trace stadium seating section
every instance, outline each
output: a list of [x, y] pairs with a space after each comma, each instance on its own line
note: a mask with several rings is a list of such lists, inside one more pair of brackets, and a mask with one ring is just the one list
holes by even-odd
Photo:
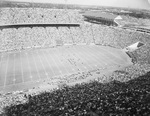
[[53, 27], [37, 27], [29, 28], [31, 27], [17, 28], [13, 28], [1, 29], [0, 32], [0, 50], [1, 52], [5, 51], [20, 50], [30, 48], [43, 47], [47, 47], [56, 46], [58, 42], [55, 41], [60, 40], [61, 40], [63, 44], [79, 44], [83, 43], [87, 44], [94, 43], [96, 44], [110, 46], [118, 48], [124, 48], [138, 41], [140, 41], [144, 43], [146, 43], [146, 45], [137, 51], [138, 61], [141, 60], [145, 61], [146, 58], [147, 60], [147, 55], [149, 51], [150, 42], [149, 37], [150, 39], [150, 35], [143, 33], [141, 33], [134, 31], [127, 30], [115, 27], [110, 27], [102, 25], [84, 23], [83, 20], [82, 15], [76, 10], [67, 10], [55, 9], [33, 8], [3, 8], [0, 12], [1, 17], [0, 18], [0, 23], [1, 25], [6, 24], [24, 24], [37, 23], [35, 24], [42, 23], [55, 23], [59, 24], [68, 23], [80, 23], [80, 27], [57, 27], [59, 28]]
[[[29, 27], [0, 29], [0, 52], [2, 53], [12, 51], [18, 51], [22, 50], [35, 48], [39, 47], [42, 48], [53, 47], [59, 45], [72, 44], [70, 45], [81, 44], [89, 44], [93, 43], [97, 45], [109, 46], [117, 48], [122, 49], [138, 41], [142, 41], [145, 45], [133, 53], [136, 56], [138, 63], [126, 68], [121, 71], [115, 71], [111, 76], [112, 80], [117, 80], [123, 82], [131, 81], [127, 83], [118, 83], [114, 82], [106, 84], [95, 82], [89, 84], [77, 85], [74, 87], [67, 87], [60, 90], [56, 90], [53, 92], [43, 93], [40, 95], [32, 97], [31, 95], [27, 96], [23, 94], [21, 95], [7, 97], [3, 102], [0, 102], [0, 107], [4, 107], [8, 106], [13, 103], [15, 104], [19, 104], [21, 105], [13, 105], [10, 107], [5, 108], [8, 116], [15, 115], [21, 116], [30, 115], [53, 115], [69, 116], [73, 115], [84, 116], [90, 116], [105, 115], [110, 114], [115, 115], [119, 114], [126, 113], [125, 115], [135, 114], [138, 115], [146, 115], [150, 113], [150, 106], [144, 98], [148, 99], [149, 83], [149, 79], [150, 73], [147, 73], [150, 69], [150, 35], [147, 34], [120, 28], [88, 23], [84, 22], [82, 15], [80, 14], [78, 10], [47, 9], [45, 8], [2, 8], [0, 11], [0, 25], [8, 24], [27, 24], [50, 23], [54, 24], [75, 23], [80, 23], [79, 27], [36, 27], [31, 28]], [[141, 77], [136, 80], [135, 78], [141, 76], [146, 73], [148, 75]], [[19, 103], [25, 102], [25, 99], [28, 99], [28, 102], [24, 104]], [[104, 77], [104, 80], [109, 79]], [[134, 82], [130, 79], [135, 79]], [[141, 82], [142, 79], [146, 79], [145, 80]], [[97, 97], [100, 96], [101, 98]]]

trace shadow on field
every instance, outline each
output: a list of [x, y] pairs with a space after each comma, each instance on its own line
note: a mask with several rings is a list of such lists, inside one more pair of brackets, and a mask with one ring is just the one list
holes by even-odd
[[68, 86], [61, 89], [54, 90], [53, 92], [43, 92], [42, 94], [34, 96], [27, 96], [28, 100], [29, 100], [28, 103], [17, 105], [13, 105], [4, 109], [7, 116], [14, 116], [12, 115], [19, 116], [90, 116], [111, 115], [123, 114], [126, 115], [146, 115], [150, 114], [150, 72], [148, 72], [148, 73], [136, 79], [129, 81], [125, 83], [114, 81], [109, 83], [103, 84], [96, 81], [92, 82], [88, 84], [84, 83], [80, 85], [76, 85], [71, 87]]

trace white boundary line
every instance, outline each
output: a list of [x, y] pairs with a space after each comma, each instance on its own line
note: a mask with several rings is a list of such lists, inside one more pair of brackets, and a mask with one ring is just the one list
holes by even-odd
[[[2, 59], [2, 55], [1, 53], [0, 60], [0, 70], [1, 68]], [[2, 78], [1, 75], [0, 77]]]
[[89, 58], [93, 59], [94, 56], [94, 60], [98, 63], [96, 65], [93, 65], [97, 67], [95, 68], [98, 68], [97, 65], [98, 64], [101, 66], [104, 65], [108, 65], [104, 62], [99, 62], [101, 63], [97, 62], [100, 60], [103, 61], [105, 60], [98, 56], [101, 54], [96, 55], [92, 53], [94, 52], [93, 51], [89, 51], [89, 46], [88, 49], [86, 48], [84, 47], [86, 46], [82, 47], [82, 49], [86, 50], [87, 53], [90, 53], [86, 55], [88, 55]]
[[118, 57], [108, 50], [102, 48], [103, 50], [109, 52], [111, 55], [112, 53], [112, 56], [116, 57], [118, 60], [125, 61], [123, 60], [118, 56]]
[[48, 59], [45, 55], [45, 51], [42, 51], [43, 56], [44, 54], [44, 59], [45, 59], [48, 65], [51, 69], [51, 72], [52, 70], [54, 77], [56, 75], [51, 66], [50, 67], [50, 62], [49, 64]]
[[16, 69], [15, 68], [16, 63], [15, 62], [16, 53], [14, 53], [13, 56], [14, 57], [13, 62], [14, 66], [13, 64], [14, 71], [14, 75], [13, 84], [15, 84], [16, 83], [15, 72]]
[[39, 54], [39, 51], [36, 51], [37, 54], [39, 58], [41, 63], [45, 73], [44, 77], [45, 75], [48, 80], [48, 75], [46, 75], [47, 72], [44, 66], [41, 58]]
[[[84, 61], [86, 59], [85, 56], [84, 56], [80, 53], [78, 52], [77, 54], [76, 51], [77, 48], [73, 48], [75, 49], [75, 52], [76, 56], [80, 58], [80, 59], [84, 58]], [[91, 69], [88, 70], [86, 66], [84, 65], [86, 65], [91, 68], [91, 66], [87, 64], [83, 64], [85, 71], [89, 72], [88, 71]], [[82, 57], [83, 58], [80, 57], [81, 55]], [[79, 54], [80, 54], [80, 55], [79, 56]], [[81, 63], [81, 65], [82, 65], [82, 64]], [[93, 68], [92, 67], [92, 69], [93, 69]]]
[[[32, 76], [31, 73], [31, 67], [29, 63], [28, 53], [26, 51], [25, 54], [28, 64], [29, 72], [30, 72], [30, 76]], [[29, 77], [31, 81], [32, 81], [32, 78]]]
[[[56, 66], [59, 71], [59, 73], [61, 73], [62, 76], [62, 72], [60, 72], [60, 68], [58, 66], [55, 61], [53, 57], [52, 58], [50, 53], [50, 56], [52, 60], [53, 60]], [[49, 53], [51, 52], [47, 52]]]
[[[84, 71], [85, 68], [79, 63], [79, 65], [76, 66], [79, 71], [80, 72]], [[70, 50], [65, 50], [68, 51], [69, 55], [71, 55], [73, 57], [77, 59], [79, 59], [80, 57], [79, 58], [73, 55], [72, 55], [72, 53], [70, 53], [71, 52]], [[81, 67], [82, 67], [82, 68]], [[82, 68], [83, 68], [83, 69]]]
[[[79, 51], [77, 50], [79, 48], [76, 46], [76, 48], [73, 47], [73, 48], [75, 51], [74, 50], [75, 54], [79, 57], [81, 56], [82, 58], [84, 58], [84, 61], [86, 59], [86, 62], [85, 65], [84, 65], [86, 68], [88, 72], [89, 70], [93, 70], [93, 67], [90, 66], [90, 65], [88, 65], [88, 61], [86, 56], [86, 54], [84, 54], [84, 51], [82, 55], [80, 52], [78, 52], [78, 54], [76, 53], [76, 51]], [[87, 65], [89, 68], [92, 68], [88, 70], [87, 67], [85, 65]], [[80, 54], [80, 55], [79, 54]], [[84, 55], [83, 54], [84, 54]]]
[[[50, 56], [52, 55], [49, 55], [49, 51], [45, 51], [45, 53], [47, 53], [51, 58], [50, 59], [51, 62], [54, 62], [52, 60], [54, 59]], [[55, 74], [54, 77], [57, 75], [52, 67], [52, 70], [54, 73]], [[58, 67], [56, 65], [55, 63], [55, 65], [57, 68], [58, 70]], [[48, 59], [47, 58], [47, 60], [48, 60]]]
[[[117, 65], [119, 64], [113, 61], [115, 60], [113, 60], [106, 55], [105, 55], [100, 52], [99, 53], [98, 55], [104, 56], [100, 58], [104, 60], [102, 61], [108, 62], [105, 60], [108, 59], [106, 60], [111, 61], [111, 63], [115, 64], [113, 65]], [[105, 66], [107, 66], [110, 64], [106, 64], [105, 62]], [[92, 51], [94, 49], [88, 48], [91, 49], [91, 53]], [[97, 49], [94, 50], [99, 51]], [[109, 66], [109, 67], [110, 67], [111, 66]], [[105, 58], [105, 59], [104, 59], [104, 58]]]
[[[99, 60], [100, 59], [104, 61], [106, 60], [106, 57], [107, 57], [107, 60], [111, 60], [109, 58], [103, 54], [99, 51], [97, 49], [95, 50], [99, 52], [99, 54], [95, 55], [93, 53], [93, 51], [94, 53], [93, 48], [88, 47], [88, 50], [86, 50], [91, 52], [89, 53], [93, 55], [93, 57], [94, 57]], [[101, 63], [107, 65], [107, 63], [103, 62]], [[99, 57], [99, 56], [103, 56], [104, 57]], [[85, 48], [84, 47], [84, 49], [85, 49]]]
[[[69, 74], [68, 70], [66, 68], [60, 60], [57, 55], [53, 54], [57, 57], [57, 59], [59, 62], [64, 68], [68, 74]], [[58, 50], [58, 55], [60, 53], [59, 48], [55, 50]], [[53, 52], [54, 52], [54, 51], [53, 50]]]
[[[74, 68], [67, 60], [66, 54], [66, 50], [64, 49], [66, 49], [65, 47], [62, 51], [62, 52], [65, 51], [65, 56], [62, 57], [63, 59], [67, 61], [67, 62], [63, 63], [63, 64], [68, 66], [68, 68], [70, 68], [72, 72], [68, 74], [72, 74], [77, 72], [77, 70], [76, 72]], [[64, 59], [64, 57], [65, 57], [65, 58]]]
[[[99, 53], [109, 60], [110, 60], [114, 63], [117, 64], [119, 64], [113, 61], [115, 60], [113, 60], [106, 55], [103, 54], [99, 52]], [[99, 51], [97, 49], [94, 50]], [[96, 47], [98, 47], [97, 45]], [[91, 49], [91, 48], [90, 47], [90, 49]], [[101, 48], [100, 47], [100, 49], [101, 49]], [[106, 52], [107, 52], [107, 51], [106, 50]]]
[[[100, 58], [102, 60], [100, 61], [104, 61], [106, 62], [100, 62], [105, 65], [104, 66], [99, 68], [103, 68], [101, 69], [106, 68], [107, 68], [108, 65], [110, 68], [109, 63], [112, 63], [110, 64], [114, 63], [112, 64], [116, 65], [116, 61], [115, 63], [114, 60], [111, 59], [106, 55], [103, 54], [96, 49], [96, 51], [100, 52], [98, 53], [99, 54], [95, 56], [94, 54], [93, 56], [98, 59], [98, 62]], [[90, 49], [87, 51], [91, 51], [91, 55], [92, 54], [94, 49], [93, 48], [89, 48]], [[107, 62], [106, 59], [109, 61], [111, 60], [112, 61], [107, 63], [109, 64], [105, 63]], [[101, 57], [102, 56], [104, 57]], [[105, 59], [104, 60], [104, 58], [105, 58]]]
[[[91, 55], [90, 54], [86, 54], [84, 52], [82, 54], [80, 53], [81, 55], [85, 57], [85, 56], [88, 56], [88, 58], [86, 57], [88, 63], [88, 58], [90, 58], [91, 59], [92, 58], [93, 59], [93, 57], [91, 57]], [[87, 50], [85, 49], [84, 51], [87, 53]], [[94, 68], [91, 66], [89, 65], [90, 67]], [[94, 59], [95, 61], [98, 61]], [[86, 55], [84, 56], [84, 55]], [[85, 50], [86, 50], [86, 51]]]
[[[75, 53], [73, 54], [76, 54], [76, 56], [80, 58], [81, 59], [83, 58], [80, 57], [81, 53], [79, 53], [79, 51], [77, 55], [75, 47], [74, 50]], [[82, 66], [83, 65], [83, 68], [86, 70], [82, 70], [85, 71], [90, 71], [88, 70], [87, 69], [87, 68], [85, 65], [87, 65], [87, 64], [84, 65], [83, 64], [79, 64]], [[80, 54], [79, 56], [78, 54], [79, 54]], [[77, 46], [76, 45], [76, 47], [77, 47]], [[72, 52], [72, 49], [71, 50]]]
[[[90, 57], [93, 58], [93, 56], [97, 64], [96, 63], [95, 65], [94, 66], [94, 67], [99, 68], [102, 68], [102, 65], [106, 66], [108, 64], [102, 61], [105, 61], [101, 56], [100, 54], [96, 55], [95, 52], [93, 55], [93, 51], [88, 51], [90, 50], [86, 49], [87, 50], [85, 51], [90, 53], [88, 55], [90, 59]], [[98, 63], [99, 66], [100, 64], [100, 67], [97, 66]], [[85, 48], [86, 47], [82, 48], [85, 49]], [[102, 62], [99, 62], [100, 61]]]
[[0, 66], [2, 61], [2, 56], [3, 56], [1, 53], [0, 60]]
[[8, 66], [9, 58], [9, 53], [8, 55], [6, 67], [5, 77], [4, 84], [4, 89], [6, 87], [7, 75]]
[[19, 53], [21, 66], [22, 80], [24, 84], [24, 82], [23, 71], [22, 61], [21, 56], [21, 52]]
[[31, 56], [33, 60], [34, 66], [35, 64], [36, 71], [38, 75], [39, 80], [41, 80], [41, 78], [38, 70], [37, 67], [33, 54], [31, 52]]
[[0, 67], [1, 67], [3, 55], [1, 55], [0, 58]]
[[[71, 65], [68, 61], [66, 55], [66, 53], [67, 49], [66, 51], [67, 48], [63, 49], [65, 50], [65, 59], [64, 57], [62, 58], [68, 62], [65, 62], [68, 67], [70, 67], [71, 71], [72, 72], [68, 74], [70, 74], [78, 72], [76, 71], [75, 70], [75, 66]], [[62, 49], [62, 51], [63, 51], [63, 50]], [[76, 68], [77, 68], [77, 67], [76, 66]]]

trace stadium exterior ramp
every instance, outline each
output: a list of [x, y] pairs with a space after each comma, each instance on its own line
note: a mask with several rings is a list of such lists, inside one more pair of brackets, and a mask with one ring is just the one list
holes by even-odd
[[145, 44], [139, 41], [125, 48], [125, 51], [128, 52], [132, 52], [138, 49], [144, 45]]

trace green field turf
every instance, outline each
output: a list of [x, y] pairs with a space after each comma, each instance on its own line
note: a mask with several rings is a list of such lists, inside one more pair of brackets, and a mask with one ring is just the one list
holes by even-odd
[[1, 53], [0, 56], [0, 87], [1, 91], [10, 90], [19, 90], [20, 88], [24, 89], [32, 87], [30, 85], [38, 86], [38, 82], [42, 81], [43, 80], [54, 78], [58, 76], [69, 75], [74, 73], [87, 71], [104, 68], [107, 67], [112, 67], [116, 65], [122, 67], [126, 66], [130, 64], [130, 59], [122, 50], [109, 47], [93, 45], [76, 45], [72, 46], [62, 46], [54, 48], [41, 49], [37, 49], [25, 50], [19, 52]]

